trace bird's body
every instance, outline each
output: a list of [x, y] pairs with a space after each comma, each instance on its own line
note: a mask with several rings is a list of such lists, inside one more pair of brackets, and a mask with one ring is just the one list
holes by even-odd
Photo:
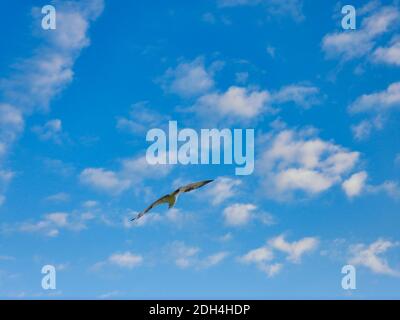
[[180, 193], [189, 192], [193, 190], [197, 189], [213, 181], [214, 180], [204, 180], [204, 181], [192, 183], [181, 187], [175, 190], [175, 191], [160, 198], [154, 202], [148, 207], [143, 211], [141, 212], [134, 218], [131, 221], [139, 219], [141, 217], [148, 212], [153, 208], [158, 205], [166, 203], [167, 205], [168, 203], [168, 209], [172, 208], [175, 204]]

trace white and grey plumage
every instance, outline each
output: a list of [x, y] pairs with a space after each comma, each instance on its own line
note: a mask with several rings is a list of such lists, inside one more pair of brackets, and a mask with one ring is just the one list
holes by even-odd
[[153, 208], [161, 204], [168, 203], [168, 209], [172, 208], [175, 204], [180, 193], [190, 192], [191, 191], [200, 188], [209, 183], [213, 181], [214, 180], [206, 180], [198, 182], [197, 182], [186, 185], [179, 188], [175, 190], [175, 191], [160, 198], [154, 202], [143, 211], [141, 212], [134, 218], [131, 221], [139, 219], [141, 217], [147, 213]]

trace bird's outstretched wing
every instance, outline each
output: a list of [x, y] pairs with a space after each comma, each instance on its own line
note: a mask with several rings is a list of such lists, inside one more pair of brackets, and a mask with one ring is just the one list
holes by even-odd
[[205, 180], [203, 181], [197, 182], [188, 184], [188, 185], [183, 186], [174, 191], [173, 194], [176, 195], [180, 193], [186, 192], [190, 192], [191, 191], [199, 188], [215, 180]]
[[131, 221], [139, 219], [141, 217], [151, 210], [154, 207], [161, 204], [165, 203], [169, 203], [169, 199], [170, 195], [165, 195], [154, 202], [143, 211], [138, 214], [137, 216], [132, 219], [131, 220]]

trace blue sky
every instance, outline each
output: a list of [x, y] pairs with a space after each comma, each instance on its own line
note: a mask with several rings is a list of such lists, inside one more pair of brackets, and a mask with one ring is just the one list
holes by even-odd
[[[47, 3], [36, 1], [5, 1], [0, 12], [1, 51], [0, 58], [0, 298], [312, 298], [399, 298], [400, 272], [399, 204], [400, 194], [400, 135], [399, 131], [400, 85], [400, 7], [397, 1], [353, 1], [357, 14], [357, 30], [342, 30], [342, 3], [334, 1], [214, 0], [197, 2], [177, 1], [128, 2], [90, 0], [52, 2], [57, 11], [57, 30], [41, 30], [41, 7]], [[167, 128], [169, 119], [177, 121], [179, 128], [249, 128], [255, 130], [255, 171], [249, 176], [235, 176], [233, 165], [149, 165], [146, 161], [146, 132], [152, 128]], [[185, 183], [210, 178], [217, 180], [201, 190], [182, 196], [174, 209], [158, 207], [135, 224], [128, 221], [154, 200]], [[57, 272], [57, 290], [43, 290], [41, 268], [47, 264], [55, 265]], [[355, 265], [357, 273], [357, 290], [343, 290], [341, 268], [347, 264]]]

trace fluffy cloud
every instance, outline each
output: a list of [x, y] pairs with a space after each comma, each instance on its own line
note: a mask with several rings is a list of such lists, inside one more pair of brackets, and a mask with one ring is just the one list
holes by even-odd
[[234, 179], [227, 177], [219, 177], [211, 186], [205, 193], [212, 199], [211, 202], [214, 205], [218, 205], [231, 198], [237, 195], [238, 191], [237, 189], [241, 184], [241, 180]]
[[95, 271], [99, 271], [103, 268], [107, 266], [116, 266], [122, 268], [128, 269], [132, 269], [139, 266], [143, 263], [144, 259], [142, 255], [135, 254], [129, 251], [128, 251], [121, 253], [119, 252], [111, 254], [106, 260], [95, 263], [91, 268], [91, 270]]
[[223, 210], [224, 221], [227, 226], [238, 227], [243, 226], [247, 224], [252, 220], [256, 220], [266, 225], [271, 225], [275, 224], [274, 218], [270, 213], [264, 212], [256, 212], [257, 208], [255, 205], [249, 203], [245, 204], [239, 203], [235, 203], [230, 205]]
[[[215, 87], [215, 83], [212, 78], [213, 72], [219, 68], [221, 62], [216, 61], [206, 70], [202, 59], [198, 58], [191, 62], [179, 64], [175, 69], [168, 69], [161, 82], [164, 89], [180, 94], [183, 98], [195, 98], [195, 102], [186, 110], [197, 113], [202, 118], [210, 121], [209, 115], [212, 114], [216, 121], [221, 120], [231, 122], [247, 122], [254, 119], [260, 115], [269, 112], [276, 113], [278, 110], [271, 105], [282, 105], [290, 102], [304, 108], [308, 108], [318, 104], [322, 101], [318, 87], [307, 84], [291, 84], [283, 87], [275, 91], [270, 91], [250, 86], [243, 86], [247, 80], [248, 74], [247, 72], [236, 73], [236, 82], [241, 83], [242, 86], [232, 85], [225, 90], [220, 90]], [[201, 77], [201, 80], [191, 78]], [[195, 81], [196, 86], [192, 85]]]
[[274, 251], [279, 251], [286, 254], [286, 260], [292, 263], [300, 263], [303, 255], [312, 251], [315, 250], [319, 242], [317, 238], [313, 237], [309, 237], [303, 238], [297, 241], [291, 242], [286, 241], [284, 236], [280, 235], [267, 241], [266, 245], [249, 251], [243, 256], [239, 257], [239, 262], [247, 264], [255, 264], [259, 270], [267, 274], [268, 277], [272, 277], [278, 274], [282, 269], [284, 265], [282, 262], [274, 262], [275, 258]]
[[400, 38], [397, 38], [392, 41], [390, 45], [386, 47], [379, 47], [374, 51], [373, 55], [373, 59], [375, 62], [388, 64], [391, 65], [400, 66]]
[[212, 70], [206, 70], [203, 59], [201, 58], [197, 58], [190, 62], [182, 62], [175, 68], [169, 68], [165, 74], [161, 81], [165, 90], [185, 97], [195, 96], [209, 91], [214, 85], [214, 81], [212, 75]]
[[265, 150], [259, 162], [258, 172], [263, 178], [266, 188], [268, 194], [279, 199], [285, 199], [293, 195], [294, 192], [301, 191], [309, 195], [316, 195], [329, 189], [333, 186], [341, 182], [346, 175], [355, 167], [359, 157], [359, 153], [350, 151], [329, 141], [325, 141], [317, 137], [314, 130], [310, 130], [296, 131], [288, 129], [284, 129], [268, 137], [268, 142]]
[[350, 178], [346, 180], [342, 183], [342, 187], [348, 197], [354, 197], [360, 195], [363, 190], [365, 187], [366, 181], [368, 176], [366, 172], [364, 171], [357, 173], [353, 174]]
[[230, 226], [241, 226], [246, 224], [252, 219], [252, 215], [255, 210], [256, 210], [256, 206], [252, 204], [233, 204], [224, 209], [223, 214], [225, 221], [226, 224]]
[[231, 86], [225, 92], [219, 93], [215, 92], [203, 95], [198, 99], [193, 108], [197, 112], [202, 115], [216, 114], [220, 117], [234, 118], [238, 118], [246, 120], [252, 119], [264, 111], [265, 111], [270, 101], [270, 94], [266, 91], [260, 91], [255, 89], [251, 89], [243, 87]]
[[313, 237], [309, 237], [303, 238], [297, 241], [291, 242], [286, 241], [284, 236], [281, 235], [277, 237], [269, 240], [268, 243], [271, 248], [278, 250], [287, 254], [287, 260], [288, 260], [294, 263], [299, 263], [303, 255], [316, 249], [319, 242], [317, 238]]
[[398, 8], [391, 6], [386, 6], [376, 10], [370, 11], [367, 16], [363, 18], [361, 25], [358, 29], [354, 30], [338, 32], [325, 35], [322, 41], [322, 47], [327, 57], [330, 58], [338, 57], [343, 59], [348, 60], [360, 57], [370, 53], [376, 45], [377, 39], [392, 29], [397, 22], [400, 16]]
[[273, 250], [269, 248], [265, 247], [259, 247], [261, 248], [254, 249], [250, 251], [240, 258], [242, 262], [249, 263], [259, 263], [267, 261], [271, 261], [274, 257]]
[[389, 85], [385, 90], [378, 92], [370, 94], [365, 94], [359, 97], [349, 106], [349, 110], [351, 113], [370, 112], [374, 112], [381, 113], [386, 112], [391, 110], [400, 109], [400, 82], [396, 82]]
[[389, 114], [394, 111], [400, 110], [400, 82], [395, 82], [391, 84], [384, 90], [378, 92], [362, 95], [349, 105], [348, 109], [351, 114], [366, 113], [372, 114], [372, 117], [368, 119], [362, 120], [359, 124], [352, 126], [353, 135], [358, 140], [362, 140], [368, 138], [373, 130], [381, 130], [384, 126], [385, 121]]
[[388, 250], [395, 247], [399, 246], [399, 243], [395, 243], [387, 240], [382, 239], [378, 239], [378, 240], [369, 245], [361, 244], [352, 245], [349, 250], [350, 250], [351, 257], [347, 263], [354, 265], [358, 265], [366, 267], [375, 273], [388, 275], [395, 276], [400, 276], [400, 271], [392, 269], [389, 265], [387, 261], [382, 255]]
[[112, 171], [108, 171], [102, 168], [87, 168], [82, 171], [80, 175], [80, 181], [84, 184], [94, 188], [95, 189], [113, 194], [118, 194], [130, 187], [130, 181], [126, 179], [121, 179], [116, 173]]

